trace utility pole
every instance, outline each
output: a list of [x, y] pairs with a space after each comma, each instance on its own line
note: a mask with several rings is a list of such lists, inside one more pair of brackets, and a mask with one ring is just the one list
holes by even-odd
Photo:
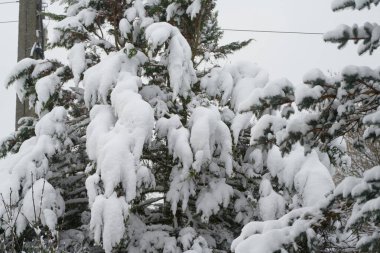
[[[44, 41], [44, 35], [42, 9], [42, 0], [19, 0], [19, 13], [18, 48], [18, 61], [19, 61], [25, 58], [30, 57], [37, 59], [43, 59]], [[26, 98], [22, 103], [16, 95], [16, 120], [15, 124], [16, 130], [18, 127], [18, 122], [20, 118], [34, 116], [35, 114], [33, 108], [29, 108], [29, 102]]]

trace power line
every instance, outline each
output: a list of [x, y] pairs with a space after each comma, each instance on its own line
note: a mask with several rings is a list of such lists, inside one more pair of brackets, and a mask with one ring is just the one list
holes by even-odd
[[9, 21], [0, 21], [0, 24], [12, 23], [16, 23], [19, 21], [15, 20], [11, 20]]
[[[260, 33], [264, 33], [283, 34], [290, 34], [309, 35], [322, 35], [325, 33], [317, 32], [311, 32], [293, 31], [287, 31], [269, 30], [260, 30], [242, 29], [223, 28], [221, 30], [225, 31], [236, 32], [245, 32]], [[0, 21], [0, 24], [9, 23], [14, 23], [18, 22], [17, 20], [13, 20], [11, 21]]]
[[269, 30], [257, 30], [243, 29], [239, 29], [223, 28], [225, 29], [220, 29], [224, 31], [239, 32], [244, 32], [261, 33], [265, 33], [282, 34], [292, 34], [309, 35], [322, 35], [325, 33], [315, 32], [310, 32], [292, 31], [287, 31]]
[[20, 2], [18, 1], [7, 1], [5, 2], [0, 2], [0, 5], [5, 4], [11, 4]]

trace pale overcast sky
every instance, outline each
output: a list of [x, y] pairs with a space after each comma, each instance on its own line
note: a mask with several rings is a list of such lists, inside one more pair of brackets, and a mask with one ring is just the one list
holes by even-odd
[[[344, 66], [352, 64], [357, 65], [367, 65], [373, 67], [380, 66], [380, 51], [371, 56], [357, 56], [356, 47], [351, 45], [341, 50], [337, 50], [335, 45], [323, 43], [322, 36], [291, 35], [281, 34], [264, 34], [241, 32], [226, 32], [223, 43], [239, 40], [245, 40], [251, 38], [256, 39], [251, 45], [232, 56], [227, 60], [232, 62], [243, 60], [255, 62], [268, 71], [272, 78], [286, 77], [294, 83], [300, 83], [304, 73], [313, 68], [318, 67], [324, 71], [339, 72]], [[379, 22], [380, 6], [369, 11], [346, 11], [335, 13], [330, 10], [331, 0], [218, 0], [219, 20], [221, 28], [294, 31], [317, 32], [325, 32], [334, 28], [338, 25], [344, 23], [348, 24], [370, 22]], [[16, 62], [17, 54], [17, 23], [0, 24], [0, 79], [2, 82]], [[6, 90], [1, 82], [0, 89], [0, 138], [12, 132], [14, 127], [15, 95], [13, 89]], [[18, 4], [0, 5], [0, 21], [13, 20], [18, 20]]]

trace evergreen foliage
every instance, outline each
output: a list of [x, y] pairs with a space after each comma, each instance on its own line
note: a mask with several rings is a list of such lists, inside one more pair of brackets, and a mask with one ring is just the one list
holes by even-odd
[[[8, 79], [7, 85], [14, 85], [20, 98], [28, 97], [38, 116], [37, 123], [45, 120], [60, 105], [68, 115], [59, 129], [66, 133], [59, 138], [65, 145], [56, 152], [39, 150], [38, 157], [31, 158], [38, 166], [44, 156], [43, 174], [33, 174], [33, 179], [26, 185], [20, 176], [21, 187], [27, 191], [43, 177], [59, 191], [65, 201], [65, 212], [57, 216], [56, 226], [42, 238], [56, 249], [75, 252], [79, 250], [92, 251], [94, 242], [101, 244], [105, 251], [110, 252], [112, 248], [125, 249], [132, 252], [159, 250], [211, 250], [211, 248], [228, 250], [231, 241], [241, 226], [232, 217], [225, 221], [222, 211], [233, 207], [230, 202], [234, 189], [226, 183], [224, 168], [219, 168], [216, 162], [221, 162], [220, 166], [227, 166], [228, 174], [232, 173], [231, 145], [229, 129], [220, 119], [218, 109], [214, 107], [199, 109], [199, 113], [192, 112], [199, 103], [209, 105], [209, 100], [201, 94], [198, 78], [208, 73], [213, 62], [247, 45], [250, 41], [219, 46], [222, 33], [218, 27], [214, 1], [143, 3], [138, 1], [68, 1], [66, 16], [48, 15], [57, 21], [54, 33], [50, 35], [50, 47], [64, 47], [68, 49], [69, 65], [65, 65], [56, 60], [40, 60], [26, 59], [18, 63]], [[211, 146], [207, 158], [200, 156], [198, 169], [192, 169], [193, 156], [191, 144], [189, 128], [202, 130], [203, 125], [191, 122], [194, 117], [204, 118], [205, 122], [218, 119], [217, 125], [210, 125], [210, 134], [215, 131], [227, 138], [208, 145], [217, 145], [218, 150]], [[39, 136], [29, 123], [3, 142], [3, 157], [10, 151], [21, 157], [19, 145]], [[37, 215], [30, 226], [36, 230], [24, 230], [15, 222], [11, 229], [17, 230], [16, 237], [11, 240], [21, 243], [25, 236], [37, 236], [39, 229], [47, 228], [43, 216]], [[7, 202], [3, 203], [4, 210], [10, 206], [21, 213], [15, 219], [26, 216], [23, 212], [25, 194], [20, 194], [13, 204]], [[221, 170], [220, 174], [200, 171], [214, 156], [215, 160], [214, 170]], [[4, 171], [8, 165], [11, 177], [16, 174], [14, 166], [10, 162], [12, 154], [4, 158]], [[213, 214], [220, 216], [212, 217], [216, 225], [209, 229], [207, 222]], [[197, 148], [201, 154], [206, 147], [205, 137]], [[209, 208], [201, 203], [211, 200], [213, 196], [218, 197]], [[4, 191], [20, 187], [15, 181], [15, 185], [4, 186]], [[30, 173], [33, 168], [25, 168], [24, 173]], [[4, 231], [9, 230], [6, 223], [2, 223]], [[165, 126], [164, 121], [170, 121], [172, 125]], [[32, 207], [37, 202], [33, 196]], [[233, 233], [225, 227], [233, 227]], [[182, 203], [182, 208], [177, 207], [178, 202]], [[157, 126], [152, 136], [153, 125]], [[174, 4], [176, 9], [169, 13]]]
[[[355, 133], [363, 133], [352, 142], [354, 148], [358, 149], [359, 154], [368, 154], [369, 145], [376, 147], [379, 143], [379, 112], [380, 108], [379, 69], [373, 69], [366, 67], [348, 66], [342, 70], [341, 74], [329, 78], [319, 70], [312, 70], [304, 76], [304, 86], [298, 87], [295, 91], [294, 103], [298, 107], [290, 112], [295, 112], [287, 122], [275, 125], [273, 119], [259, 118], [266, 127], [263, 137], [254, 138], [260, 143], [277, 143], [282, 153], [293, 152], [294, 146], [301, 144], [307, 153], [313, 154], [316, 150], [328, 155], [333, 167], [338, 166], [340, 170], [351, 170], [351, 162], [344, 139], [351, 136]], [[364, 172], [362, 177], [347, 176], [324, 201], [316, 202], [309, 208], [294, 209], [276, 221], [260, 222], [251, 222], [244, 227], [241, 234], [232, 244], [232, 249], [236, 252], [275, 252], [279, 251], [292, 252], [379, 252], [379, 185], [378, 176], [380, 171], [378, 165]], [[356, 43], [361, 42], [358, 51], [360, 55], [366, 52], [372, 53], [378, 48], [378, 25], [366, 23], [363, 27], [342, 25], [333, 31], [326, 33], [325, 40], [330, 42], [339, 43], [341, 48], [352, 39]], [[359, 1], [335, 0], [332, 6], [335, 11], [350, 7], [360, 10], [367, 6], [378, 5], [379, 1]], [[282, 239], [274, 244], [270, 239], [274, 237]], [[356, 172], [360, 175], [365, 168], [361, 168]], [[306, 161], [303, 166], [314, 166]], [[266, 132], [270, 133], [269, 137], [264, 137]]]
[[[352, 66], [346, 67], [339, 76], [328, 77], [318, 70], [314, 70], [304, 76], [304, 85], [296, 87], [286, 79], [271, 80], [266, 72], [253, 63], [218, 65], [221, 59], [249, 44], [250, 40], [220, 46], [223, 34], [218, 26], [214, 0], [97, 0], [71, 0], [63, 2], [67, 7], [65, 16], [49, 15], [56, 21], [54, 33], [50, 35], [50, 46], [67, 48], [68, 65], [52, 59], [41, 60], [25, 59], [18, 63], [5, 83], [15, 87], [20, 99], [28, 98], [36, 113], [38, 119], [23, 119], [19, 130], [0, 143], [0, 176], [5, 182], [0, 185], [1, 251], [90, 252], [232, 252], [311, 252], [358, 251], [377, 252], [379, 237], [379, 196], [380, 166], [364, 171], [363, 177], [346, 177], [336, 188], [332, 177], [336, 168], [351, 167], [343, 137], [355, 131], [364, 131], [355, 147], [363, 149], [369, 141], [377, 143], [380, 134], [379, 69]], [[363, 27], [343, 28], [326, 34], [325, 40], [345, 45], [349, 40], [362, 41], [358, 53], [373, 52], [378, 46], [378, 25], [367, 25]], [[341, 1], [334, 1], [333, 10], [377, 5], [378, 1]]]

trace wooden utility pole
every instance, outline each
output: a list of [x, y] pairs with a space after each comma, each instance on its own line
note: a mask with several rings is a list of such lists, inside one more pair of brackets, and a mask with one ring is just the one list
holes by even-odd
[[[42, 0], [19, 0], [19, 15], [18, 50], [18, 61], [28, 57], [32, 57], [36, 59], [43, 58], [44, 40], [44, 33], [42, 20], [43, 18], [41, 14], [42, 8]], [[29, 102], [26, 98], [23, 103], [16, 96], [16, 120], [15, 124], [17, 130], [19, 119], [23, 117], [35, 116], [34, 109], [29, 108]]]

